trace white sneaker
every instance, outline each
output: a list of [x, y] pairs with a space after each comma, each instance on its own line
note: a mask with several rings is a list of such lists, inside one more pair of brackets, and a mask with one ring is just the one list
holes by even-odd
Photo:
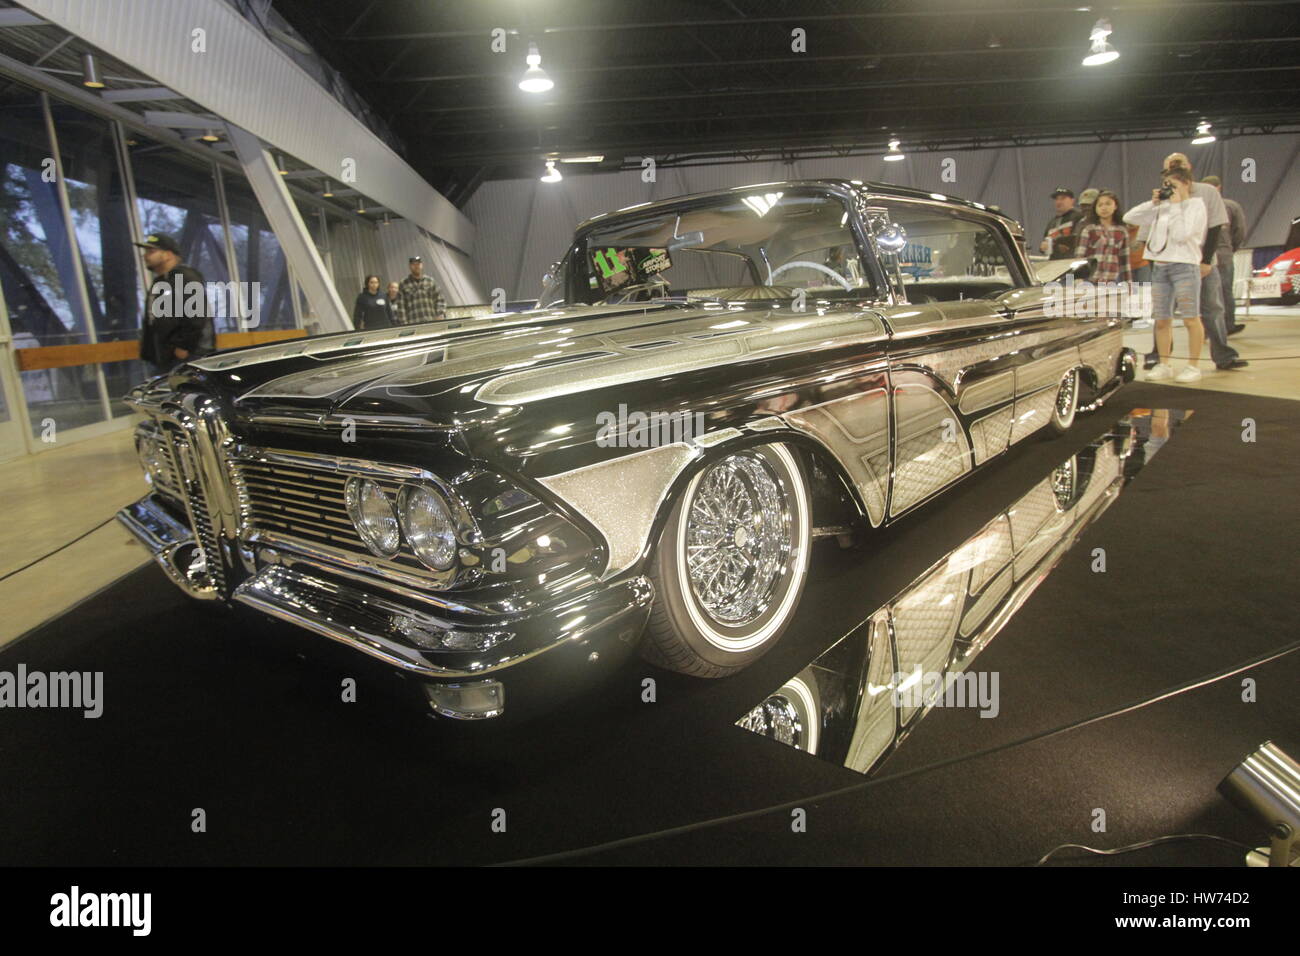
[[1145, 381], [1158, 381], [1167, 380], [1173, 377], [1173, 373], [1171, 367], [1165, 364], [1158, 364], [1147, 372]]
[[1175, 378], [1175, 381], [1181, 383], [1189, 383], [1199, 381], [1202, 377], [1201, 371], [1197, 368], [1189, 365], [1180, 371]]

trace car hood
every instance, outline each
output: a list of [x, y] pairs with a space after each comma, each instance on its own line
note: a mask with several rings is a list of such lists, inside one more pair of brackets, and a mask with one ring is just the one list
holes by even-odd
[[418, 326], [329, 336], [214, 355], [186, 366], [223, 391], [241, 415], [290, 411], [325, 416], [404, 417], [436, 425], [459, 426], [476, 419], [497, 418], [505, 408], [682, 372], [885, 338], [884, 324], [876, 313], [862, 307], [811, 303], [804, 313], [766, 302], [744, 305], [658, 303], [608, 307], [582, 306], [440, 323], [438, 328]]

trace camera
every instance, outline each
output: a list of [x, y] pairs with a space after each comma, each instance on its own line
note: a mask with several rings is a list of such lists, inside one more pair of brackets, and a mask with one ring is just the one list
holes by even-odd
[[1170, 183], [1166, 182], [1162, 186], [1157, 193], [1159, 199], [1164, 200], [1170, 199], [1174, 192], [1174, 188]]

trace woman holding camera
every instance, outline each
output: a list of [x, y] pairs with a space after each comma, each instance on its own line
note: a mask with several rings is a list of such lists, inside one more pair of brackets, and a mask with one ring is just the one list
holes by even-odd
[[[1204, 330], [1200, 319], [1201, 254], [1207, 228], [1207, 210], [1202, 199], [1190, 196], [1191, 174], [1184, 166], [1162, 171], [1163, 186], [1153, 191], [1151, 200], [1135, 207], [1123, 216], [1126, 223], [1148, 226], [1145, 256], [1152, 263], [1152, 292], [1158, 362], [1147, 375], [1148, 382], [1172, 379], [1181, 383], [1197, 382], [1202, 375], [1197, 367], [1204, 340]], [[1173, 335], [1173, 318], [1180, 314], [1189, 336], [1189, 364], [1175, 376], [1169, 364]]]

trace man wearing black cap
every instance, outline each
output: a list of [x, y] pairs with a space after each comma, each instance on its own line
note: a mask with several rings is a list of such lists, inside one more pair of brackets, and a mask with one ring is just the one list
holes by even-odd
[[153, 277], [146, 299], [141, 331], [140, 356], [159, 374], [166, 373], [178, 363], [212, 352], [214, 346], [214, 333], [204, 277], [199, 271], [182, 262], [179, 245], [173, 236], [162, 234], [152, 234], [136, 245], [144, 249], [144, 263]]
[[423, 275], [423, 266], [422, 257], [412, 256], [409, 260], [410, 274], [402, 280], [400, 285], [402, 312], [406, 324], [413, 324], [438, 320], [444, 317], [445, 303], [437, 283], [430, 277]]
[[1050, 194], [1054, 201], [1056, 215], [1048, 222], [1040, 248], [1043, 253], [1048, 253], [1051, 259], [1073, 258], [1077, 237], [1083, 215], [1081, 211], [1075, 208], [1075, 197], [1073, 191], [1064, 187], [1059, 187]]

